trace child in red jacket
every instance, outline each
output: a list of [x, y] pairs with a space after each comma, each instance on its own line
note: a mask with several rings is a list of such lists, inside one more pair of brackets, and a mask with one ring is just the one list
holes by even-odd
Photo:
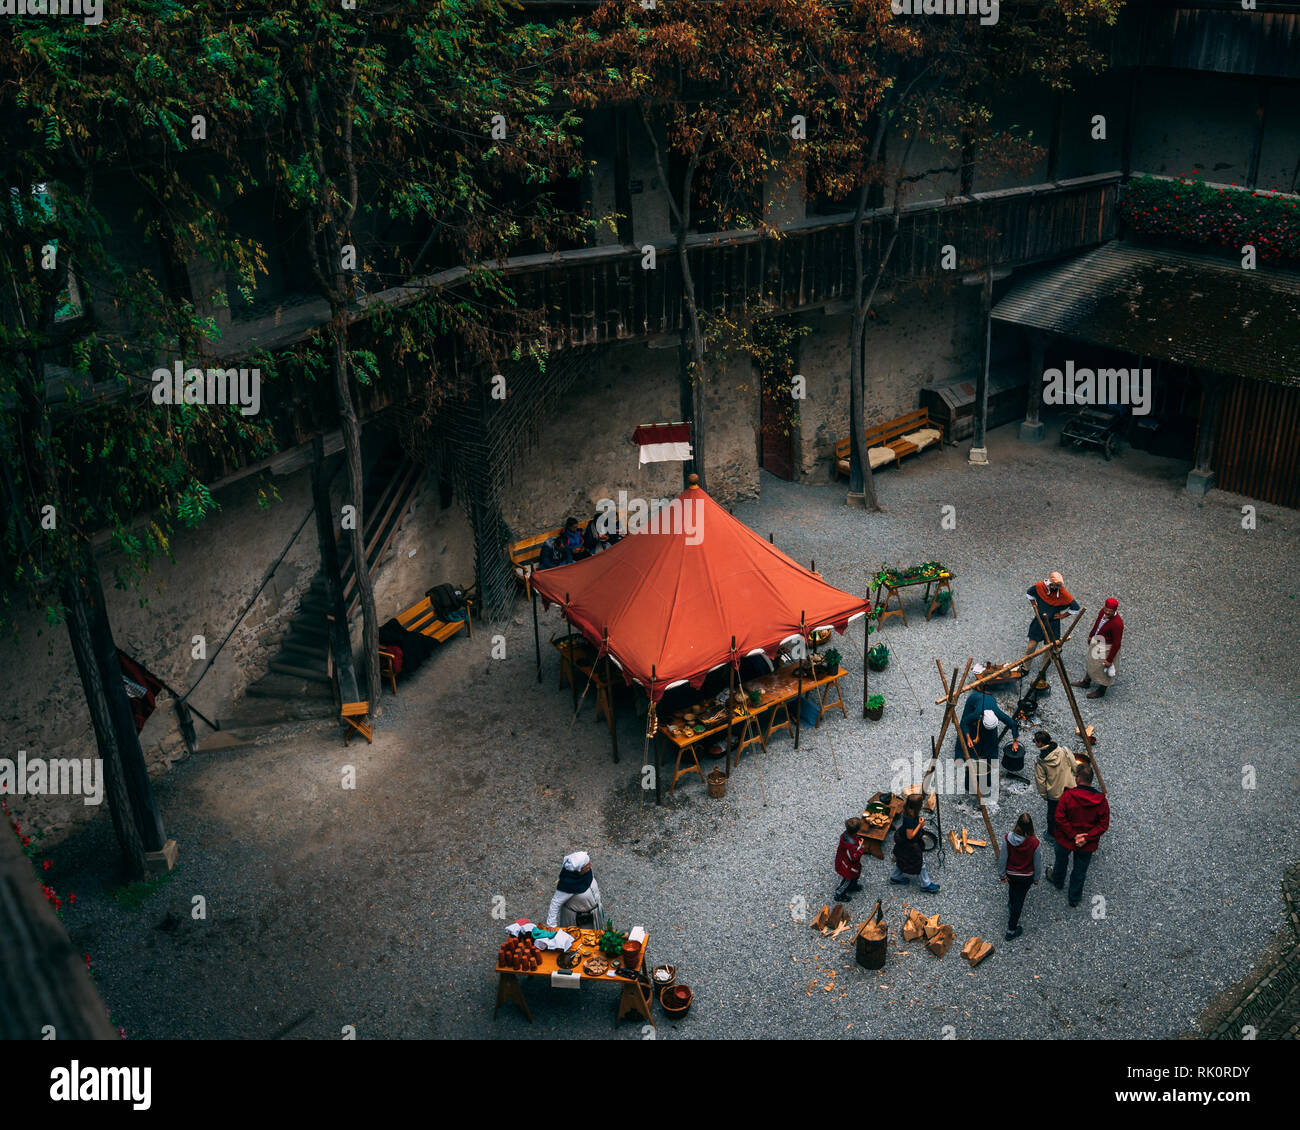
[[856, 837], [863, 821], [858, 817], [852, 817], [845, 821], [845, 832], [841, 835], [838, 845], [835, 862], [835, 870], [842, 877], [835, 893], [834, 897], [837, 902], [850, 902], [852, 892], [861, 889], [859, 879], [861, 872], [860, 860], [864, 850], [862, 843]]
[[1079, 906], [1088, 867], [1102, 835], [1108, 830], [1110, 815], [1107, 797], [1092, 786], [1093, 775], [1092, 766], [1087, 762], [1081, 762], [1076, 769], [1077, 786], [1063, 791], [1057, 806], [1055, 816], [1055, 865], [1048, 873], [1048, 878], [1059, 891], [1065, 886], [1071, 855], [1073, 859], [1073, 871], [1069, 876], [1068, 900], [1071, 907]]

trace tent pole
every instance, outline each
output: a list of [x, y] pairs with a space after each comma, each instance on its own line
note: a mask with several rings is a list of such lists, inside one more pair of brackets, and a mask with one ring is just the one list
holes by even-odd
[[568, 636], [566, 641], [571, 688], [571, 695], [575, 716], [578, 709], [578, 695], [576, 684], [578, 670], [577, 661], [577, 656], [572, 623], [568, 614], [569, 595], [566, 591], [563, 613], [569, 628]]
[[532, 614], [534, 630], [537, 674], [537, 681], [540, 685], [542, 679], [542, 671], [538, 614], [536, 589], [530, 586], [532, 601]]
[[727, 746], [725, 769], [726, 775], [729, 776], [733, 747], [734, 712], [735, 688], [735, 639], [734, 634], [731, 638], [731, 651], [729, 669], [729, 689], [727, 705], [728, 719]]
[[607, 626], [603, 631], [603, 645], [605, 653], [605, 668], [607, 719], [609, 727], [614, 762], [618, 764], [619, 756], [615, 717], [614, 695], [615, 691], [612, 673], [613, 667], [608, 648], [608, 631]]
[[[662, 740], [661, 734], [657, 733], [655, 737], [654, 751], [655, 759], [655, 771], [654, 775], [656, 796], [656, 805], [662, 805], [662, 791], [660, 767]], [[652, 664], [651, 679], [647, 692], [649, 701], [648, 710], [653, 712], [656, 708], [653, 696], [653, 690], [656, 680], [656, 668]]]
[[803, 679], [802, 672], [803, 662], [807, 662], [807, 636], [805, 624], [805, 612], [801, 610], [800, 637], [803, 644], [802, 649], [805, 653], [805, 659], [800, 661], [797, 671], [797, 682], [796, 715], [794, 722], [795, 749], [799, 749], [801, 727], [802, 703], [802, 687]]

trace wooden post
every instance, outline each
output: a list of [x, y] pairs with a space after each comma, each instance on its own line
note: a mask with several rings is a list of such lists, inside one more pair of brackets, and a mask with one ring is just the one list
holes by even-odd
[[578, 693], [576, 685], [578, 678], [578, 672], [576, 655], [575, 636], [572, 623], [569, 619], [567, 610], [570, 598], [566, 591], [563, 612], [565, 620], [569, 630], [566, 641], [567, 653], [571, 687], [571, 696], [575, 715], [578, 708]]
[[1212, 463], [1218, 422], [1219, 408], [1223, 382], [1215, 375], [1201, 373], [1202, 391], [1197, 433], [1196, 459], [1194, 467], [1188, 474], [1185, 488], [1194, 495], [1204, 495], [1212, 488], [1214, 481]]
[[1019, 437], [1022, 441], [1034, 443], [1041, 441], [1045, 432], [1045, 427], [1040, 419], [1040, 411], [1042, 400], [1042, 378], [1045, 360], [1046, 335], [1039, 331], [1029, 331], [1030, 353], [1030, 366], [1025, 418], [1019, 427]]
[[969, 456], [969, 463], [980, 465], [988, 463], [986, 435], [988, 400], [988, 384], [991, 353], [992, 266], [986, 269], [984, 282], [981, 291], [981, 311], [984, 322], [984, 351], [983, 366], [978, 370], [973, 417], [972, 447]]
[[540, 684], [542, 680], [542, 670], [537, 602], [536, 589], [530, 586], [531, 593], [532, 615], [534, 630], [537, 674], [536, 675], [537, 682]]
[[973, 749], [967, 735], [958, 727], [959, 738], [966, 763], [969, 767], [974, 761], [975, 765], [974, 779], [978, 806], [981, 812], [989, 840], [994, 849], [996, 859], [1000, 859], [1000, 848], [989, 815], [985, 806], [979, 782], [979, 774], [978, 759], [972, 758]]

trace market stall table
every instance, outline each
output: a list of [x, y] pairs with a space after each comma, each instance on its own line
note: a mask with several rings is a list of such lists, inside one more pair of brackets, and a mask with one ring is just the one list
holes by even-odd
[[[571, 972], [577, 974], [582, 982], [618, 983], [622, 989], [615, 1014], [615, 1026], [628, 1015], [639, 1016], [653, 1025], [654, 1021], [651, 1015], [649, 989], [643, 989], [636, 979], [611, 974], [591, 975], [582, 968], [588, 957], [600, 955], [596, 943], [602, 930], [584, 930], [568, 927], [564, 930], [575, 938], [575, 948], [580, 945], [591, 950]], [[493, 1016], [494, 1020], [502, 1004], [512, 1000], [532, 1024], [533, 1019], [518, 979], [522, 976], [544, 976], [548, 978], [561, 970], [559, 963], [560, 950], [539, 950], [540, 962], [536, 970], [520, 970], [500, 965], [496, 966], [499, 979]], [[649, 938], [648, 932], [643, 941], [635, 968], [638, 973], [646, 969]], [[620, 967], [616, 961], [611, 968]]]
[[594, 670], [596, 651], [582, 636], [571, 635], [555, 641], [553, 645], [560, 657], [560, 686], [567, 682], [571, 689], [576, 707], [579, 696], [579, 683], [585, 688], [588, 684], [595, 689], [595, 715], [597, 722], [603, 718], [612, 724], [608, 684], [598, 670]]
[[[901, 616], [906, 627], [908, 623], [902, 604], [900, 590], [924, 584], [926, 588], [923, 598], [927, 603], [927, 623], [939, 603], [939, 594], [944, 591], [948, 591], [954, 620], [956, 616], [955, 601], [951, 585], [952, 573], [942, 566], [932, 575], [923, 575], [907, 580], [905, 572], [889, 571], [890, 578], [878, 580], [873, 603], [881, 608], [878, 625], [891, 616]], [[884, 603], [880, 604], [880, 593], [886, 591]], [[890, 608], [891, 600], [896, 607]], [[934, 585], [933, 598], [930, 592]]]
[[[746, 680], [740, 693], [747, 697], [750, 691], [759, 691], [761, 696], [757, 704], [749, 704], [735, 716], [733, 724], [737, 729], [734, 758], [728, 769], [739, 762], [740, 751], [757, 742], [766, 750], [769, 740], [780, 731], [793, 729], [788, 703], [798, 698], [800, 685], [796, 664], [788, 664], [771, 673]], [[671, 720], [660, 724], [659, 731], [661, 742], [656, 745], [656, 780], [661, 759], [662, 741], [670, 742], [677, 750], [670, 795], [681, 777], [691, 773], [704, 777], [695, 748], [699, 743], [710, 742], [726, 733], [729, 725], [726, 717], [698, 732], [681, 715], [700, 709], [707, 717], [725, 710], [711, 699], [697, 707], [688, 707], [676, 712]], [[802, 682], [803, 693], [817, 695], [818, 711], [817, 727], [826, 711], [839, 707], [846, 719], [847, 715], [839, 683], [848, 672], [840, 666], [834, 674], [828, 673], [817, 678], [805, 677]], [[690, 761], [683, 769], [682, 762], [688, 756]], [[765, 726], [762, 715], [768, 716]]]
[[[892, 794], [889, 801], [888, 823], [880, 825], [865, 825], [867, 830], [858, 832], [857, 837], [865, 850], [875, 858], [884, 860], [883, 844], [904, 806], [904, 798], [897, 794]], [[870, 816], [868, 806], [875, 803], [883, 803], [884, 794], [877, 792], [868, 801], [862, 813], [864, 821]]]

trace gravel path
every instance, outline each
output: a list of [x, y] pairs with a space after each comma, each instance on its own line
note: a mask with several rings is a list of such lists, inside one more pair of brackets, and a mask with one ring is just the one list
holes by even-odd
[[[1191, 1030], [1214, 995], [1247, 974], [1281, 926], [1279, 882], [1300, 834], [1300, 769], [1291, 706], [1300, 688], [1291, 658], [1296, 610], [1296, 512], [1260, 505], [1257, 530], [1241, 529], [1241, 499], [1213, 492], [1202, 504], [1181, 491], [1185, 466], [1131, 452], [1107, 465], [1096, 455], [1019, 444], [1011, 426], [990, 434], [991, 468], [971, 468], [958, 448], [924, 455], [876, 477], [885, 515], [846, 511], [841, 487], [786, 484], [764, 475], [762, 502], [738, 507], [735, 515], [837, 584], [858, 591], [879, 564], [941, 559], [955, 572], [957, 616], [925, 623], [918, 595], [881, 632], [896, 659], [871, 685], [888, 697], [882, 723], [859, 718], [861, 626], [844, 643], [850, 719], [829, 718], [796, 752], [784, 736], [760, 760], [769, 805], [762, 806], [756, 760], [747, 757], [718, 802], [693, 777], [659, 810], [637, 788], [641, 741], [634, 718], [623, 717], [619, 766], [587, 703], [573, 728], [552, 652], [535, 683], [530, 619], [521, 600], [511, 623], [452, 643], [388, 703], [374, 746], [344, 749], [334, 730], [283, 734], [253, 750], [191, 759], [158, 782], [159, 797], [183, 865], [139, 910], [117, 906], [98, 879], [113, 848], [107, 815], [55, 850], [59, 889], [79, 896], [65, 917], [75, 944], [88, 953], [114, 1017], [136, 1038], [338, 1037], [351, 1024], [360, 1038], [610, 1036], [616, 989], [586, 985], [578, 995], [529, 984], [534, 1026], [508, 1006], [494, 1024], [491, 963], [501, 924], [492, 913], [543, 915], [564, 852], [588, 849], [615, 924], [647, 926], [652, 959], [674, 961], [697, 997], [689, 1019], [672, 1024], [656, 1009], [657, 1037], [1171, 1037]], [[894, 761], [921, 755], [940, 724], [936, 663], [1019, 656], [1029, 612], [1023, 589], [1054, 567], [1089, 611], [1068, 650], [1071, 675], [1082, 674], [1083, 634], [1104, 597], [1118, 595], [1127, 624], [1118, 682], [1103, 701], [1080, 703], [1097, 730], [1113, 817], [1077, 911], [1045, 883], [1030, 892], [1021, 939], [1005, 944], [1005, 889], [996, 882], [991, 849], [945, 861], [938, 895], [890, 886], [885, 863], [866, 859], [858, 915], [882, 897], [892, 930], [888, 964], [876, 973], [857, 969], [850, 948], [792, 921], [791, 903], [820, 907], [834, 890], [833, 851], [842, 820], [895, 777]], [[899, 934], [903, 904], [939, 911], [958, 937], [989, 936], [998, 952], [973, 971], [953, 951], [940, 961]], [[1023, 807], [1042, 829], [1042, 801], [1003, 793], [994, 823], [1000, 837]], [[1060, 689], [1044, 702], [1043, 723], [1062, 740], [1073, 730]], [[978, 811], [945, 805], [945, 824], [982, 831]], [[507, 658], [490, 658], [493, 632], [505, 632]], [[343, 766], [357, 766], [356, 790], [340, 787]], [[955, 506], [956, 529], [942, 529], [943, 506]], [[191, 917], [194, 895], [206, 898], [207, 918]]]

